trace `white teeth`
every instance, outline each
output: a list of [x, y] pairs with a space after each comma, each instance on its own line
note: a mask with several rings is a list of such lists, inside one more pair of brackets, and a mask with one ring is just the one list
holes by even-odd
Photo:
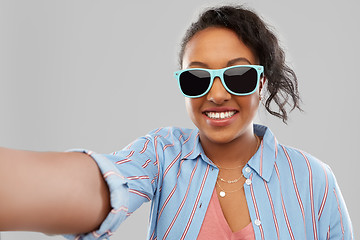
[[205, 112], [206, 116], [212, 119], [224, 119], [232, 117], [236, 112], [237, 111], [228, 111], [224, 112]]

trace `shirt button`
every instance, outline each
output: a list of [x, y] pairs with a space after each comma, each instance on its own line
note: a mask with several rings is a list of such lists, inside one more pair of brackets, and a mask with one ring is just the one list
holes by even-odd
[[256, 224], [254, 225], [260, 226], [261, 225], [261, 221], [258, 219], [256, 219], [254, 223]]
[[248, 185], [250, 185], [252, 183], [251, 179], [246, 179], [245, 183]]
[[251, 171], [250, 167], [246, 167], [245, 170], [246, 173], [250, 173]]

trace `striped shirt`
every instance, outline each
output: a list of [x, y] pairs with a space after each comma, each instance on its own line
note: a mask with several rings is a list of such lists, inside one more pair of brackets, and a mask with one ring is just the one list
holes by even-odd
[[[97, 231], [81, 235], [65, 235], [70, 239], [107, 239], [126, 218], [145, 202], [152, 201], [149, 230], [147, 238], [151, 240], [169, 239], [173, 240], [184, 239], [193, 240], [197, 238], [201, 226], [214, 189], [219, 170], [205, 154], [199, 140], [199, 130], [170, 127], [158, 129], [138, 139], [120, 151], [109, 154], [97, 154], [90, 151], [81, 150], [90, 155], [97, 163], [109, 187], [111, 198], [112, 210]], [[246, 180], [244, 187], [247, 203], [256, 239], [353, 239], [352, 225], [343, 199], [335, 178], [331, 170], [328, 166], [307, 153], [279, 144], [273, 134], [266, 126], [254, 125], [255, 134], [263, 137], [260, 147], [242, 170]]]

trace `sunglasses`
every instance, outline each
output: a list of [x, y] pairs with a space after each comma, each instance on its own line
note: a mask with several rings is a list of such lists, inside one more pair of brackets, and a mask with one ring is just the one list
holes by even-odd
[[193, 68], [177, 71], [175, 73], [175, 77], [177, 78], [180, 89], [184, 96], [191, 98], [196, 98], [201, 97], [208, 93], [212, 86], [215, 77], [219, 77], [225, 89], [230, 93], [234, 95], [242, 96], [249, 95], [255, 92], [259, 84], [259, 81], [262, 76], [264, 70], [263, 66], [257, 65], [238, 65], [219, 69], [215, 69]]

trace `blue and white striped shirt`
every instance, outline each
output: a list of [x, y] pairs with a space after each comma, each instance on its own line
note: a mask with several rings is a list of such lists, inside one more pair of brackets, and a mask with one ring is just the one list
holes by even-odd
[[[202, 224], [216, 181], [219, 170], [204, 153], [199, 140], [199, 131], [195, 130], [169, 127], [156, 130], [138, 139], [122, 150], [108, 155], [93, 153], [85, 150], [97, 163], [110, 189], [112, 210], [97, 231], [82, 235], [74, 236], [66, 235], [71, 239], [107, 239], [127, 217], [145, 202], [152, 200], [149, 231], [147, 239], [177, 239], [196, 239]], [[328, 166], [307, 153], [279, 144], [273, 134], [266, 126], [254, 125], [255, 134], [263, 137], [260, 147], [243, 169], [243, 175], [247, 180], [244, 187], [247, 203], [256, 239], [353, 239], [352, 226], [345, 204], [335, 178], [331, 170]]]

